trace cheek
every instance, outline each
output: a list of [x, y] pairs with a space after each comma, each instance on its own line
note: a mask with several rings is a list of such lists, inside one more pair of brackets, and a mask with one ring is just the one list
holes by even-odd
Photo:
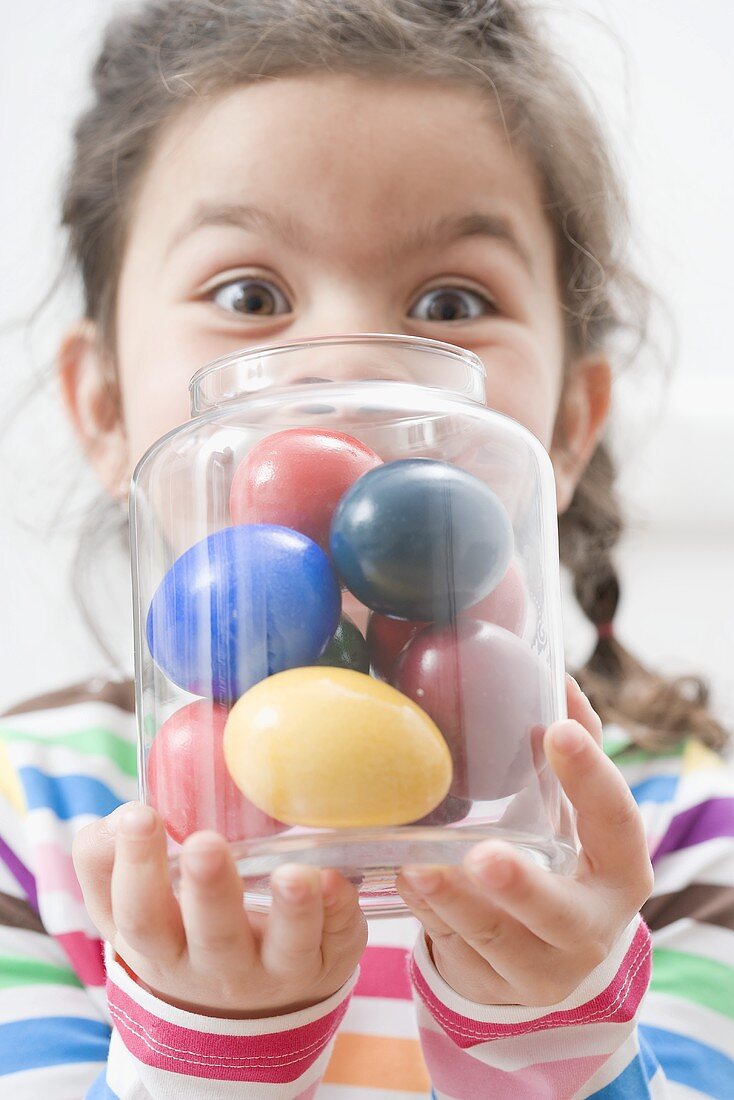
[[148, 448], [170, 430], [189, 419], [188, 380], [200, 364], [191, 365], [175, 355], [175, 349], [169, 346], [166, 350], [166, 356], [151, 354], [145, 357], [140, 357], [133, 367], [120, 366], [123, 390], [123, 408], [129, 460], [132, 469]]
[[535, 335], [522, 328], [509, 323], [496, 333], [492, 342], [474, 349], [483, 361], [487, 372], [487, 405], [506, 415], [511, 416], [530, 430], [546, 448], [550, 449], [561, 387], [561, 361], [556, 349], [546, 349]]

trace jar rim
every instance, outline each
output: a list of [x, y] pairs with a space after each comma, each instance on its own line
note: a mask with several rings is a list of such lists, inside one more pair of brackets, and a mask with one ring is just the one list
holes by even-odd
[[296, 351], [312, 347], [334, 347], [368, 343], [373, 344], [395, 345], [452, 357], [462, 362], [469, 370], [476, 383], [483, 388], [486, 378], [486, 370], [482, 361], [474, 352], [450, 343], [429, 338], [387, 333], [343, 333], [302, 337], [276, 344], [259, 345], [245, 348], [227, 354], [205, 364], [194, 373], [189, 382], [189, 389], [192, 413], [201, 412], [219, 403], [207, 399], [203, 393], [206, 381], [226, 367], [253, 359], [261, 359], [291, 351]]

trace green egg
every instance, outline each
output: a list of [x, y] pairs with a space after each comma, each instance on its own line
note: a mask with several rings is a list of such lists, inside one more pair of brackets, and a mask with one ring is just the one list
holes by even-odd
[[343, 668], [368, 674], [370, 670], [370, 658], [365, 638], [354, 623], [346, 614], [342, 614], [339, 624], [331, 640], [316, 663], [316, 665]]

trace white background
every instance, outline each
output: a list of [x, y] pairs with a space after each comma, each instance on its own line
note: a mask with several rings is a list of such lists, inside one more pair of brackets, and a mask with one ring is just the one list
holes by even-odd
[[[603, 107], [629, 182], [637, 226], [635, 242], [641, 265], [666, 300], [677, 331], [677, 366], [671, 383], [654, 387], [652, 374], [627, 377], [619, 387], [618, 447], [624, 462], [624, 490], [632, 523], [618, 555], [624, 587], [617, 632], [638, 654], [669, 673], [699, 671], [711, 680], [717, 714], [734, 722], [734, 489], [734, 373], [731, 348], [734, 155], [732, 140], [734, 5], [726, 0], [581, 0], [547, 5], [568, 57], [577, 64]], [[116, 5], [109, 0], [34, 0], [33, 4], [5, 5], [0, 55], [3, 161], [0, 183], [2, 238], [0, 253], [0, 362], [2, 369], [0, 428], [0, 576], [3, 580], [0, 643], [0, 708], [31, 694], [109, 669], [77, 617], [66, 578], [80, 512], [92, 491], [59, 411], [53, 386], [41, 391], [39, 377], [51, 362], [61, 326], [74, 316], [75, 295], [65, 290], [31, 326], [24, 323], [54, 279], [61, 254], [56, 207], [74, 117], [85, 100], [88, 69], [104, 21]], [[593, 637], [569, 598], [566, 613], [569, 658], [582, 659]], [[119, 583], [122, 597], [108, 614], [111, 634], [126, 637], [125, 577]], [[16, 408], [28, 385], [42, 395]], [[658, 330], [665, 349], [671, 343], [662, 327]]]

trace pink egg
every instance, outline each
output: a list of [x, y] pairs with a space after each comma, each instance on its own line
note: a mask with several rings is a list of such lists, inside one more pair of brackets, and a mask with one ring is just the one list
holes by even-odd
[[527, 620], [528, 600], [525, 582], [517, 562], [513, 559], [500, 583], [480, 602], [462, 613], [461, 617], [477, 619], [493, 623], [521, 637]]
[[362, 604], [348, 589], [342, 588], [342, 610], [344, 614], [348, 615], [363, 635], [366, 633], [369, 617], [371, 613], [369, 608]]
[[[527, 618], [527, 596], [525, 583], [517, 563], [512, 560], [503, 578], [491, 593], [477, 604], [460, 613], [459, 620], [474, 619], [496, 624], [521, 637]], [[379, 677], [389, 681], [396, 661], [403, 647], [422, 630], [432, 624], [392, 618], [373, 612], [369, 616], [366, 632], [367, 643], [374, 673]]]
[[434, 721], [449, 744], [454, 766], [454, 779], [449, 793], [456, 797], [480, 801], [502, 798], [525, 788], [534, 774], [530, 731], [541, 723], [548, 709], [549, 679], [544, 665], [525, 642], [502, 627], [482, 621], [468, 619], [426, 628], [409, 641], [398, 658], [389, 682], [419, 705]]
[[229, 842], [273, 835], [288, 827], [261, 811], [244, 796], [234, 782], [226, 766], [223, 750], [223, 734], [229, 711], [225, 707], [207, 700], [200, 700], [184, 706], [165, 721], [154, 738], [147, 765], [147, 780], [151, 803], [161, 816], [169, 835], [180, 844], [190, 834], [202, 828], [220, 832]]

